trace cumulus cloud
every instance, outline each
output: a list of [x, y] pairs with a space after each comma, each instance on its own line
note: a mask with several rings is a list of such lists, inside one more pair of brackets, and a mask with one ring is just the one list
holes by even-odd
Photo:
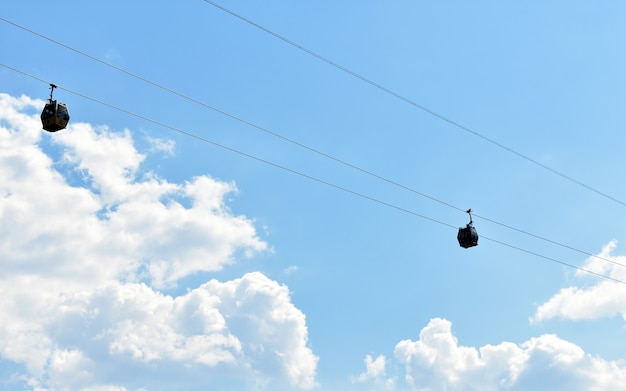
[[[531, 339], [519, 345], [511, 342], [503, 342], [497, 345], [486, 345], [478, 348], [462, 346], [452, 332], [450, 321], [434, 317], [421, 331], [418, 340], [403, 340], [396, 345], [394, 350], [395, 362], [387, 364], [399, 365], [404, 371], [404, 381], [396, 384], [396, 389], [404, 389], [425, 391], [446, 390], [450, 391], [493, 390], [551, 390], [560, 389], [572, 391], [607, 390], [626, 389], [626, 364], [608, 361], [587, 354], [577, 345], [550, 334]], [[362, 382], [378, 380], [383, 375], [384, 355], [373, 361], [369, 355], [366, 359], [366, 371], [354, 380]], [[375, 389], [392, 389], [379, 387]]]
[[366, 368], [366, 370], [357, 377], [351, 377], [351, 383], [373, 383], [378, 390], [392, 390], [395, 388], [396, 380], [394, 377], [386, 377], [386, 364], [387, 360], [384, 355], [379, 355], [374, 359], [371, 355], [367, 355], [364, 360]]
[[252, 220], [232, 213], [224, 199], [236, 190], [235, 184], [219, 181], [205, 175], [174, 184], [141, 167], [147, 155], [137, 150], [130, 131], [117, 132], [83, 123], [72, 123], [67, 129], [50, 136], [42, 131], [38, 116], [43, 101], [0, 94], [0, 265], [3, 271], [0, 277], [0, 318], [0, 358], [22, 365], [25, 370], [11, 378], [34, 390], [148, 390], [157, 383], [160, 389], [203, 389], [224, 378], [243, 379], [256, 386], [284, 384], [307, 389], [315, 385], [317, 358], [309, 347], [305, 315], [292, 304], [288, 288], [256, 271], [226, 282], [211, 280], [177, 298], [164, 293], [163, 289], [175, 286], [180, 279], [197, 273], [218, 271], [237, 260], [267, 250], [267, 244], [258, 237]]
[[150, 146], [149, 152], [161, 152], [168, 156], [175, 156], [175, 143], [173, 140], [158, 138], [154, 138], [146, 135], [146, 139]]
[[[545, 303], [539, 306], [531, 321], [536, 322], [558, 317], [574, 320], [587, 319], [595, 319], [620, 315], [626, 320], [626, 285], [617, 281], [602, 279], [593, 284], [581, 288], [576, 286], [563, 288]], [[584, 268], [600, 274], [607, 275], [619, 281], [626, 281], [626, 266], [626, 256], [617, 256], [612, 254], [617, 246], [617, 241], [612, 241], [604, 247], [597, 257], [590, 257], [586, 260]], [[578, 271], [577, 276], [582, 278], [587, 276], [584, 272]]]

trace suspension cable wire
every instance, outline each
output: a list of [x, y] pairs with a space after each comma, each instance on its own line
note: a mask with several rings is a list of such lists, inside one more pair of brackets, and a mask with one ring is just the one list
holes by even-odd
[[[402, 189], [461, 212], [465, 212], [465, 209], [454, 205], [385, 177], [381, 175], [314, 148], [257, 124], [225, 111], [182, 93], [171, 88], [120, 67], [37, 32], [1, 17], [2, 21], [71, 51], [158, 88], [218, 113], [275, 137], [309, 151], [370, 176]], [[552, 244], [575, 251], [582, 254], [624, 267], [626, 265], [558, 242], [511, 226], [475, 213], [475, 216], [484, 220]], [[254, 22], [242, 18], [242, 20], [257, 26]], [[265, 31], [261, 25], [257, 27]], [[270, 34], [275, 35], [270, 31], [266, 31]], [[215, 4], [211, 3], [219, 8], [222, 8]], [[230, 12], [224, 8], [224, 12]], [[286, 42], [296, 45], [290, 41]], [[277, 35], [281, 39], [285, 39]]]
[[[326, 158], [402, 189], [461, 212], [465, 212], [465, 209], [449, 203], [412, 188], [334, 156], [285, 136], [281, 134], [213, 106], [137, 74], [103, 60], [13, 22], [1, 17], [0, 20], [78, 54], [158, 88], [192, 102], [266, 133]], [[514, 227], [475, 213], [475, 216], [484, 220], [552, 244], [575, 251], [582, 254], [624, 267], [626, 265], [558, 242]], [[237, 17], [290, 44], [300, 48], [298, 45], [270, 31], [255, 23], [236, 14], [232, 13], [233, 16]], [[212, 2], [207, 2], [229, 13], [230, 11]], [[311, 52], [311, 54], [327, 62], [328, 60]], [[339, 68], [351, 74], [351, 70]], [[361, 76], [354, 74], [355, 77], [362, 78]], [[309, 52], [309, 50], [302, 48], [305, 52]], [[401, 99], [405, 100], [405, 98], [397, 96]], [[436, 112], [432, 114], [437, 116]]]
[[450, 204], [391, 180], [368, 170], [362, 168], [346, 161], [287, 137], [281, 134], [232, 114], [163, 85], [110, 63], [77, 49], [20, 25], [1, 17], [1, 20], [16, 27], [46, 40], [116, 70], [170, 93], [192, 102], [247, 125], [302, 148], [373, 177], [416, 194], [452, 208], [464, 212], [464, 209], [456, 207]]
[[526, 235], [543, 241], [549, 243], [577, 252], [584, 255], [623, 267], [626, 267], [626, 264], [621, 263], [596, 254], [581, 250], [576, 248], [553, 240], [518, 228], [505, 224], [477, 214], [472, 212], [474, 217], [477, 217], [492, 223]]
[[206, 3], [282, 41], [287, 44], [300, 50], [315, 58], [374, 87], [424, 112], [468, 133], [480, 138], [485, 141], [534, 164], [588, 190], [593, 192], [625, 207], [626, 207], [626, 202], [616, 198], [566, 174], [534, 159], [472, 129], [455, 121], [450, 118], [424, 106], [392, 90], [329, 59], [295, 42], [256, 23], [249, 19], [210, 0], [202, 0]]
[[[287, 167], [270, 161], [240, 150], [216, 142], [195, 134], [120, 107], [89, 96], [76, 91], [57, 85], [57, 88], [82, 98], [118, 111], [172, 131], [214, 146], [262, 163], [281, 170], [361, 198], [434, 223], [450, 228], [457, 229], [457, 227], [442, 221], [410, 210], [342, 186]], [[513, 245], [489, 237], [481, 236], [482, 238], [519, 251], [590, 274], [622, 284], [626, 285], [625, 281], [584, 268]], [[0, 66], [48, 85], [51, 83], [44, 79], [0, 62]]]
[[550, 261], [556, 263], [569, 267], [573, 267], [573, 268], [583, 272], [591, 274], [614, 281], [619, 283], [626, 284], [625, 281], [596, 272], [592, 271], [588, 269], [572, 265], [568, 263], [558, 260], [554, 258], [543, 255], [539, 253], [535, 252], [516, 246], [492, 238], [486, 237], [481, 235], [481, 239], [482, 238], [519, 251]]
[[[360, 197], [398, 210], [432, 222], [452, 228], [457, 228], [447, 223], [409, 210], [358, 192], [349, 189], [301, 172], [286, 167], [270, 161], [208, 139], [198, 135], [133, 112], [128, 110], [91, 97], [73, 90], [57, 85], [56, 88], [88, 100], [124, 113], [167, 129], [229, 151], [291, 173], [322, 184]], [[46, 80], [15, 68], [1, 63], [0, 65], [15, 72], [44, 83], [51, 84]]]

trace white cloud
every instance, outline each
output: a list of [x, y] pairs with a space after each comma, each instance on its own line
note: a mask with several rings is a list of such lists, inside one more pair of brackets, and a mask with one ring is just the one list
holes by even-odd
[[478, 382], [483, 390], [494, 389], [503, 386], [508, 386], [514, 382], [521, 370], [520, 363], [515, 358], [520, 356], [522, 350], [513, 344], [505, 343], [498, 346], [485, 346], [479, 350], [469, 347], [459, 346], [456, 339], [451, 332], [451, 323], [447, 320], [435, 318], [431, 320], [427, 326], [420, 332], [420, 337], [418, 341], [405, 340], [398, 343], [395, 348], [395, 354], [397, 361], [405, 366], [407, 383], [417, 389], [431, 390], [440, 389], [467, 389], [473, 383]]
[[380, 355], [374, 360], [371, 355], [367, 355], [365, 359], [366, 371], [362, 373], [356, 378], [353, 379], [354, 382], [362, 382], [368, 379], [383, 376], [385, 375], [385, 370], [386, 358], [384, 355]]
[[297, 266], [293, 265], [291, 265], [284, 269], [283, 270], [283, 274], [288, 275], [290, 275], [297, 272], [299, 268]]
[[371, 355], [366, 355], [364, 362], [365, 362], [366, 370], [357, 377], [351, 377], [351, 383], [374, 383], [376, 390], [392, 390], [395, 388], [396, 378], [392, 377], [386, 377], [386, 364], [387, 360], [384, 355], [380, 355], [373, 359]]
[[[539, 306], [531, 321], [537, 322], [557, 317], [575, 320], [586, 319], [597, 319], [603, 317], [611, 317], [619, 314], [626, 320], [626, 284], [611, 280], [603, 279], [598, 281], [593, 285], [582, 288], [576, 287], [563, 288], [545, 303]], [[616, 256], [612, 254], [617, 245], [617, 241], [612, 241], [603, 248], [598, 257], [591, 257], [587, 259], [584, 268], [600, 274], [604, 274], [621, 281], [626, 281], [626, 268], [620, 265], [626, 265], [626, 256]], [[585, 272], [578, 271], [577, 276], [582, 277], [586, 276]]]
[[[317, 358], [309, 347], [305, 315], [292, 304], [288, 288], [259, 273], [250, 273], [229, 282], [210, 281], [176, 298], [157, 291], [195, 273], [217, 271], [241, 257], [267, 250], [267, 244], [258, 237], [251, 219], [233, 214], [225, 202], [227, 195], [236, 191], [236, 186], [202, 175], [181, 184], [171, 183], [140, 167], [146, 156], [135, 149], [130, 131], [116, 133], [87, 124], [73, 123], [65, 130], [49, 135], [42, 132], [37, 112], [44, 102], [24, 97], [16, 98], [0, 93], [0, 267], [4, 271], [0, 277], [0, 318], [0, 358], [24, 365], [24, 373], [16, 377], [33, 390], [139, 390], [159, 383], [159, 389], [204, 388], [221, 379], [246, 379], [242, 385], [284, 384], [307, 389], [315, 385]], [[40, 145], [51, 142], [62, 150], [62, 162], [54, 162]]]
[[175, 156], [175, 142], [172, 140], [159, 138], [155, 138], [148, 136], [145, 137], [150, 146], [150, 152], [161, 152], [169, 156]]
[[[400, 341], [395, 348], [395, 363], [386, 363], [386, 365], [400, 364], [405, 373], [404, 382], [397, 382], [395, 389], [404, 389], [425, 391], [446, 390], [450, 391], [491, 390], [550, 390], [561, 389], [570, 391], [609, 390], [626, 389], [626, 367], [623, 363], [608, 361], [587, 354], [579, 347], [554, 335], [544, 335], [529, 340], [519, 345], [511, 342], [503, 342], [498, 345], [486, 345], [479, 348], [462, 346], [451, 332], [451, 321], [434, 317], [421, 331], [417, 341], [407, 340]], [[366, 363], [367, 370], [355, 380], [363, 382], [380, 378], [384, 361], [373, 360], [368, 356]], [[377, 389], [391, 389], [378, 386]]]
[[[134, 148], [130, 132], [113, 133], [104, 128], [95, 129], [87, 124], [76, 123], [51, 138], [64, 149], [64, 161], [80, 173], [83, 180], [80, 186], [70, 186], [66, 178], [53, 168], [53, 162], [35, 143], [41, 136], [40, 125], [36, 116], [15, 113], [21, 102], [5, 95], [1, 98], [3, 110], [0, 114], [14, 129], [5, 128], [0, 135], [2, 141], [0, 183], [2, 227], [4, 260], [9, 267], [27, 262], [34, 268], [46, 267], [48, 274], [89, 273], [83, 276], [88, 284], [123, 276], [128, 279], [148, 277], [154, 287], [172, 286], [181, 278], [202, 271], [217, 271], [232, 262], [237, 252], [252, 255], [267, 248], [267, 244], [258, 238], [252, 222], [243, 216], [233, 216], [224, 200], [227, 194], [236, 191], [234, 184], [221, 182], [206, 176], [197, 177], [183, 184], [170, 183], [151, 172], [141, 172], [140, 166], [145, 157]], [[183, 198], [188, 199], [192, 207], [186, 207], [175, 200]], [[75, 259], [82, 259], [83, 267], [73, 268]], [[39, 102], [26, 100], [36, 107]], [[135, 275], [140, 268], [145, 275]]]

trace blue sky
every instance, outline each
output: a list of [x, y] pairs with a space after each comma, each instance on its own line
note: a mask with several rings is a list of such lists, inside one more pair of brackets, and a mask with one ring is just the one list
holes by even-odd
[[[0, 328], [0, 382], [8, 390], [171, 390], [230, 389], [457, 390], [615, 389], [626, 386], [626, 284], [626, 250], [626, 154], [626, 46], [626, 6], [621, 2], [438, 2], [214, 2], [415, 104], [410, 104], [206, 2], [199, 1], [167, 2], [11, 2], [2, 6], [0, 88], [0, 255], [3, 324]], [[70, 107], [70, 127], [52, 135], [41, 130], [38, 116], [49, 93], [47, 82], [58, 84], [53, 96]], [[480, 246], [465, 251], [456, 243], [456, 227], [466, 225], [471, 206]], [[554, 260], [614, 278], [591, 276]]]

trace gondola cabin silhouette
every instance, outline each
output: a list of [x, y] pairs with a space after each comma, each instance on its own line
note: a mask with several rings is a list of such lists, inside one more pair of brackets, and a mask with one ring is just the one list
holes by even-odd
[[478, 235], [476, 230], [473, 224], [471, 214], [471, 208], [466, 211], [470, 216], [470, 221], [465, 228], [459, 228], [457, 238], [460, 246], [464, 248], [468, 248], [473, 247], [478, 245]]
[[51, 89], [49, 101], [45, 106], [41, 114], [41, 118], [43, 129], [49, 132], [55, 132], [66, 128], [70, 118], [68, 109], [66, 105], [57, 101], [52, 99], [52, 94], [56, 85], [50, 83]]

